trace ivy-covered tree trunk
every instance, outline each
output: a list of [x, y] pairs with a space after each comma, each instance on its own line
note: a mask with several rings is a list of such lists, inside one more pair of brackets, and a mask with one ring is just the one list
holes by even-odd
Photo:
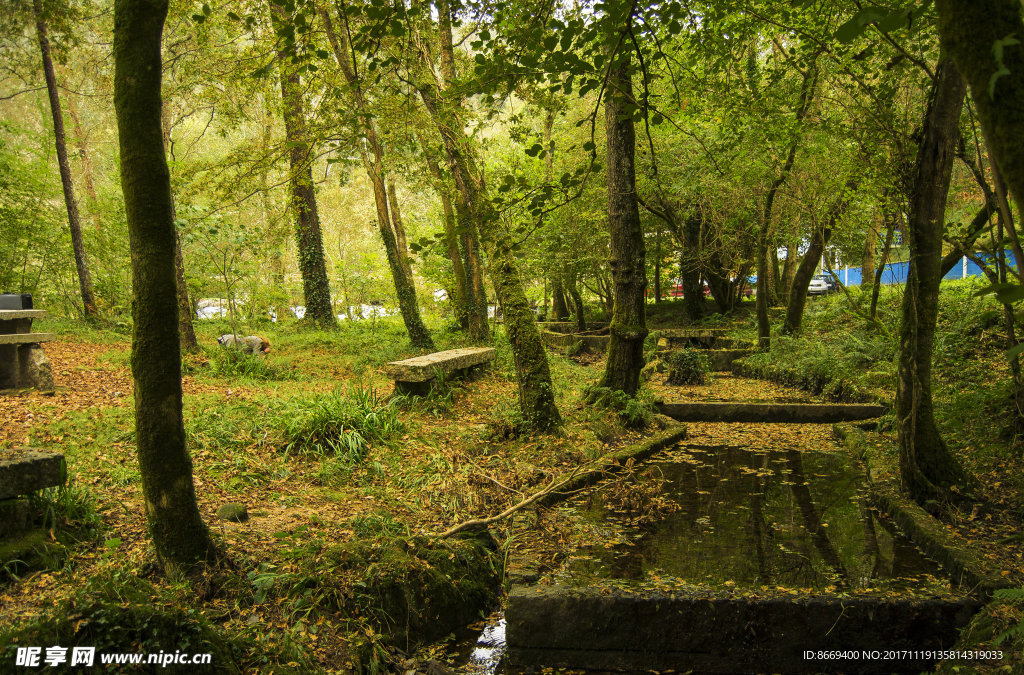
[[[413, 276], [406, 272], [407, 264], [403, 264], [403, 256], [398, 247], [398, 239], [391, 225], [391, 218], [384, 176], [384, 146], [379, 136], [370, 106], [362, 90], [360, 81], [350, 57], [349, 43], [346, 32], [339, 34], [335, 31], [330, 16], [326, 10], [321, 9], [320, 14], [337, 62], [351, 89], [355, 108], [360, 118], [369, 148], [361, 151], [362, 161], [373, 188], [378, 225], [395, 288], [401, 314], [412, 345], [420, 349], [432, 351], [436, 348], [420, 314]], [[343, 12], [339, 12], [339, 19], [346, 20]]]
[[939, 30], [943, 49], [950, 55], [969, 86], [988, 149], [1017, 204], [1024, 204], [1024, 76], [1024, 21], [1021, 2], [1017, 0], [937, 0], [936, 5], [939, 15]]
[[821, 260], [822, 254], [831, 236], [831, 229], [824, 227], [815, 227], [810, 244], [793, 277], [793, 281], [789, 293], [789, 300], [782, 332], [788, 335], [797, 335], [801, 332], [803, 315], [810, 283]]
[[645, 313], [645, 294], [647, 286], [644, 237], [640, 219], [635, 180], [635, 131], [632, 118], [627, 107], [633, 100], [632, 84], [629, 72], [630, 60], [628, 54], [618, 56], [619, 60], [609, 78], [608, 94], [604, 102], [605, 108], [608, 219], [610, 239], [609, 260], [615, 291], [605, 372], [599, 386], [622, 391], [632, 397], [639, 390], [639, 376], [644, 364], [643, 345], [648, 332]]
[[938, 66], [912, 176], [908, 180], [911, 198], [909, 220], [906, 231], [911, 257], [903, 299], [900, 331], [896, 407], [901, 480], [904, 489], [919, 503], [955, 498], [952, 486], [963, 486], [968, 476], [942, 440], [934, 419], [931, 383], [933, 343], [937, 319], [944, 215], [966, 85], [952, 61], [947, 59]]
[[44, 73], [49, 99], [54, 128], [56, 151], [68, 218], [84, 314], [87, 318], [97, 316], [97, 310], [89, 266], [82, 232], [78, 207], [66, 146], [66, 135], [56, 78], [52, 60], [47, 26], [43, 12], [41, 0], [32, 0], [36, 22], [37, 37], [40, 48]]
[[168, 9], [168, 0], [116, 0], [114, 6], [114, 103], [118, 127], [121, 181], [130, 244], [133, 287], [133, 331], [131, 363], [134, 381], [136, 440], [147, 520], [158, 558], [168, 568], [187, 568], [207, 560], [214, 552], [214, 545], [198, 510], [182, 415], [181, 362], [174, 263], [175, 236], [169, 173], [163, 149], [161, 126], [161, 36]]
[[[330, 286], [323, 246], [310, 158], [300, 78], [297, 72], [289, 67], [284, 54], [279, 54], [279, 62], [283, 113], [286, 137], [289, 148], [290, 172], [290, 206], [294, 216], [298, 262], [302, 278], [305, 309], [305, 318], [322, 327], [332, 327], [336, 325], [330, 294]], [[283, 11], [276, 5], [272, 5], [277, 12]]]

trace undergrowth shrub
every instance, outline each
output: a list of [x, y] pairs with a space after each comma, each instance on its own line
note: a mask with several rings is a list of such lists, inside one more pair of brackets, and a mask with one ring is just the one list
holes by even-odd
[[356, 387], [345, 390], [336, 389], [328, 394], [298, 397], [283, 402], [277, 412], [278, 423], [284, 435], [286, 451], [302, 454], [335, 455], [345, 457], [350, 463], [357, 463], [365, 457], [371, 443], [386, 442], [405, 429], [398, 415], [398, 406], [403, 399], [397, 396], [387, 400], [372, 389]]
[[668, 367], [668, 374], [667, 383], [673, 385], [700, 385], [706, 383], [711, 369], [708, 357], [702, 350], [686, 348], [669, 352], [664, 359]]
[[630, 397], [624, 392], [620, 390], [612, 390], [607, 387], [589, 386], [584, 391], [584, 400], [596, 407], [615, 411], [625, 426], [636, 428], [645, 426], [656, 411], [650, 398], [641, 394], [635, 397]]
[[219, 348], [208, 351], [210, 372], [213, 376], [230, 378], [244, 377], [256, 380], [279, 380], [294, 379], [295, 375], [294, 370], [280, 364], [272, 364], [267, 357], [258, 357], [240, 350], [232, 348]]

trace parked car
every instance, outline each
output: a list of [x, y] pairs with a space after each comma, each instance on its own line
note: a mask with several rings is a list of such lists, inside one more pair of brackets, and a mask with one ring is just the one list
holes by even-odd
[[812, 278], [808, 288], [808, 295], [825, 295], [831, 292], [832, 290], [824, 277], [819, 275]]

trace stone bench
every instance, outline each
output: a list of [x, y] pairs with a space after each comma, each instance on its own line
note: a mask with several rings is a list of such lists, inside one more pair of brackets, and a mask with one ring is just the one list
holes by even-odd
[[47, 314], [44, 310], [0, 310], [0, 390], [30, 387], [45, 390], [53, 390], [54, 384], [50, 363], [39, 343], [56, 340], [56, 336], [51, 333], [35, 333], [31, 331], [32, 320], [45, 318]]
[[460, 373], [474, 367], [486, 364], [494, 360], [496, 353], [494, 348], [463, 348], [434, 353], [386, 364], [386, 375], [395, 382], [395, 388], [399, 393], [424, 395], [433, 387], [438, 374], [446, 376]]
[[30, 501], [22, 498], [39, 490], [63, 485], [66, 479], [66, 467], [64, 457], [61, 453], [40, 451], [24, 448], [0, 450], [0, 539], [15, 535], [24, 530], [40, 515]]

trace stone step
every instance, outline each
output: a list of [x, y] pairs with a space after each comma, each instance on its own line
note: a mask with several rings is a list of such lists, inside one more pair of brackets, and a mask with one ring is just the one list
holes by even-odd
[[[556, 333], [565, 334], [575, 333], [578, 329], [578, 324], [575, 322], [538, 322], [538, 326], [542, 331], [545, 330]], [[586, 331], [593, 331], [600, 330], [609, 326], [609, 322], [586, 322]]]
[[49, 333], [14, 333], [12, 334], [0, 334], [0, 345], [23, 344], [41, 343], [56, 340], [55, 334]]
[[676, 403], [666, 402], [658, 405], [660, 412], [676, 420], [686, 422], [771, 423], [831, 423], [866, 420], [880, 417], [886, 413], [888, 408], [878, 405], [856, 404], [774, 404], [752, 403]]
[[66, 474], [64, 457], [61, 453], [40, 451], [24, 448], [0, 450], [0, 500], [29, 494], [43, 488], [53, 487], [63, 484]]

